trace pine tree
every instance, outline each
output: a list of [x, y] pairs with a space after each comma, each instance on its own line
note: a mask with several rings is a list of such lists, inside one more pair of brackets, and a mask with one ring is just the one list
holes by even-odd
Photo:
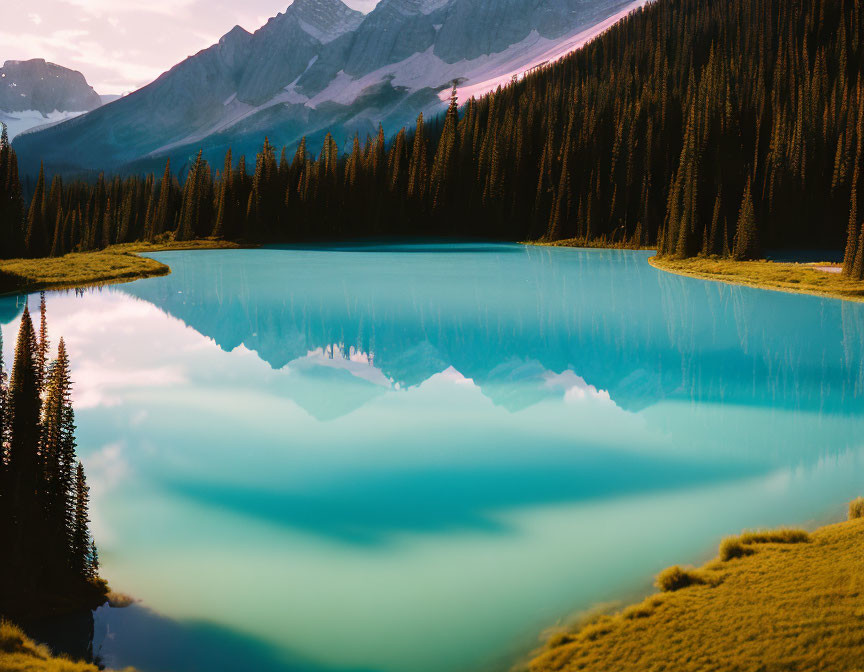
[[437, 144], [437, 150], [434, 157], [430, 176], [431, 186], [432, 206], [433, 210], [441, 208], [450, 194], [451, 186], [456, 181], [454, 161], [458, 152], [458, 102], [456, 85], [454, 84], [442, 132]]
[[199, 228], [199, 220], [205, 196], [204, 181], [204, 174], [206, 162], [202, 159], [203, 153], [200, 149], [184, 185], [177, 236], [177, 240], [186, 241], [194, 239]]
[[26, 306], [21, 318], [8, 394], [8, 406], [10, 413], [8, 459], [6, 471], [6, 487], [10, 528], [7, 549], [20, 573], [39, 563], [38, 552], [43, 522], [38, 490], [42, 476], [40, 460], [41, 404], [39, 396], [37, 351], [38, 344], [29, 311]]
[[416, 126], [409, 167], [408, 186], [408, 197], [419, 199], [425, 197], [427, 162], [427, 153], [423, 114], [421, 113], [418, 117]]
[[758, 256], [759, 248], [754, 208], [751, 192], [751, 182], [748, 177], [739, 213], [733, 257], [736, 260], [754, 259]]
[[235, 235], [235, 223], [234, 218], [236, 213], [235, 200], [235, 194], [233, 186], [233, 168], [232, 151], [230, 146], [226, 152], [216, 212], [217, 213], [212, 235], [219, 238], [226, 237], [230, 239]]
[[75, 473], [74, 521], [71, 538], [70, 567], [75, 576], [85, 579], [91, 578], [92, 574], [91, 550], [92, 542], [89, 530], [89, 488], [86, 483], [86, 479], [82, 463], [78, 461]]
[[171, 228], [173, 218], [171, 214], [172, 202], [172, 175], [170, 171], [170, 159], [167, 159], [165, 169], [159, 187], [159, 197], [152, 223], [150, 240], [157, 238], [163, 233]]
[[41, 394], [44, 387], [46, 375], [48, 370], [50, 345], [48, 340], [47, 325], [46, 296], [44, 290], [40, 294], [40, 325], [36, 356], [37, 368], [37, 386]]
[[43, 494], [45, 517], [49, 525], [50, 541], [50, 556], [56, 567], [55, 572], [61, 575], [69, 565], [75, 512], [73, 507], [74, 497], [75, 439], [74, 412], [71, 401], [71, 377], [69, 359], [62, 337], [59, 343], [57, 360], [52, 364], [48, 380], [43, 412], [41, 450], [45, 473]]
[[39, 174], [27, 217], [25, 240], [26, 253], [30, 257], [42, 257], [48, 255], [46, 224], [44, 218], [45, 184], [44, 166], [40, 166]]
[[[8, 470], [9, 434], [9, 413], [7, 397], [8, 390], [6, 372], [3, 357], [3, 345], [2, 332], [0, 332], [0, 538], [6, 547], [13, 548], [13, 538], [15, 534], [15, 529], [13, 519], [14, 511], [10, 497], [11, 487]], [[11, 576], [13, 572], [11, 552], [0, 553], [0, 589], [7, 583], [2, 578]]]
[[22, 191], [19, 179], [17, 157], [9, 142], [5, 124], [0, 131], [0, 258], [9, 258], [20, 256], [23, 251], [24, 206], [21, 195]]
[[843, 264], [843, 273], [848, 276], [852, 276], [859, 242], [858, 237], [859, 224], [857, 212], [857, 168], [856, 175], [853, 181], [852, 189], [850, 199], [850, 210], [847, 231], [847, 236]]
[[92, 579], [97, 578], [100, 565], [98, 552], [95, 541], [91, 541], [90, 552], [89, 551], [87, 570], [87, 578]]
[[[2, 331], [0, 331], [0, 488], [5, 487], [5, 475], [8, 458], [8, 447], [9, 433], [8, 420], [9, 420], [7, 395], [8, 393], [8, 382], [3, 353], [3, 342]], [[0, 496], [0, 510], [2, 510], [4, 496]], [[4, 488], [2, 492], [7, 492]]]

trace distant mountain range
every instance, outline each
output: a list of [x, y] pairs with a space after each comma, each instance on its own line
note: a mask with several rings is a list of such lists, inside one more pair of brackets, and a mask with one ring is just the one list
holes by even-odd
[[22, 61], [8, 60], [0, 69], [0, 119], [9, 127], [9, 134], [11, 138], [33, 127], [55, 123], [80, 115], [97, 108], [103, 104], [103, 100], [87, 82], [82, 73], [39, 59]]
[[454, 81], [464, 89], [462, 96], [481, 93], [538, 64], [567, 52], [620, 14], [644, 2], [631, 0], [383, 0], [366, 16], [336, 0], [298, 0], [251, 35], [238, 25], [221, 38], [218, 43], [181, 62], [148, 86], [80, 118], [18, 138], [15, 144], [25, 173], [42, 161], [55, 170], [137, 168], [156, 168], [170, 155], [178, 168], [201, 147], [209, 159], [220, 161], [228, 146], [252, 159], [266, 134], [275, 145], [295, 145], [304, 134], [315, 147], [329, 130], [342, 145], [355, 134], [374, 134], [380, 121], [389, 135], [414, 120], [420, 111], [431, 115], [441, 110]]

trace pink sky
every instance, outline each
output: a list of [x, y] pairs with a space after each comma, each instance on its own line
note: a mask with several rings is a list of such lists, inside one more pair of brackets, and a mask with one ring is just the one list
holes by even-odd
[[[4, 0], [0, 24], [0, 61], [41, 58], [82, 72], [98, 93], [105, 94], [129, 92], [146, 84], [184, 58], [216, 42], [219, 37], [238, 24], [251, 32], [291, 4], [291, 0]], [[378, 0], [346, 0], [346, 4], [362, 11], [369, 11]]]

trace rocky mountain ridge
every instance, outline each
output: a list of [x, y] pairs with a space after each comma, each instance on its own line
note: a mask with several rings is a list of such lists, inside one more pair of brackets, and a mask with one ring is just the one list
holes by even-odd
[[88, 115], [18, 139], [15, 144], [26, 170], [32, 171], [42, 159], [56, 170], [137, 168], [156, 169], [169, 156], [182, 166], [201, 147], [210, 161], [219, 161], [228, 146], [252, 159], [266, 134], [274, 144], [293, 146], [305, 135], [313, 147], [331, 130], [339, 143], [347, 143], [354, 133], [374, 133], [380, 120], [389, 134], [412, 122], [419, 112], [433, 114], [441, 110], [452, 82], [475, 87], [490, 79], [529, 68], [582, 32], [642, 3], [634, 0], [383, 0], [366, 16], [349, 8], [340, 0], [298, 0], [253, 33], [236, 26], [212, 46], [184, 60], [146, 87]]

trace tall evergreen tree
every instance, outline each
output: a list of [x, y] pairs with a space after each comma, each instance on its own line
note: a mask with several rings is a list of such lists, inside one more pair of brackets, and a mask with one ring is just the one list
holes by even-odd
[[24, 206], [18, 171], [17, 157], [9, 142], [5, 123], [0, 132], [0, 258], [11, 258], [21, 254], [23, 245]]
[[47, 229], [45, 218], [45, 183], [44, 166], [40, 166], [40, 169], [27, 217], [25, 240], [25, 245], [27, 256], [32, 257], [42, 257], [48, 255]]
[[6, 492], [9, 499], [8, 511], [10, 528], [8, 549], [18, 570], [39, 563], [38, 551], [43, 519], [41, 514], [38, 490], [42, 474], [40, 461], [41, 407], [37, 359], [38, 343], [28, 309], [25, 307], [21, 319], [8, 392], [8, 404], [10, 409], [8, 458], [6, 480]]
[[736, 261], [757, 258], [759, 251], [758, 235], [751, 189], [751, 183], [748, 179], [743, 196], [738, 219], [733, 257]]
[[37, 384], [39, 391], [43, 390], [46, 375], [48, 370], [50, 346], [47, 329], [47, 315], [46, 296], [44, 290], [40, 294], [40, 325], [38, 339], [36, 356], [37, 368]]
[[86, 483], [86, 479], [82, 463], [78, 461], [75, 472], [74, 521], [72, 531], [72, 540], [70, 556], [71, 569], [74, 574], [82, 578], [88, 578], [92, 576], [93, 568], [91, 552], [92, 542], [89, 530], [89, 488]]

